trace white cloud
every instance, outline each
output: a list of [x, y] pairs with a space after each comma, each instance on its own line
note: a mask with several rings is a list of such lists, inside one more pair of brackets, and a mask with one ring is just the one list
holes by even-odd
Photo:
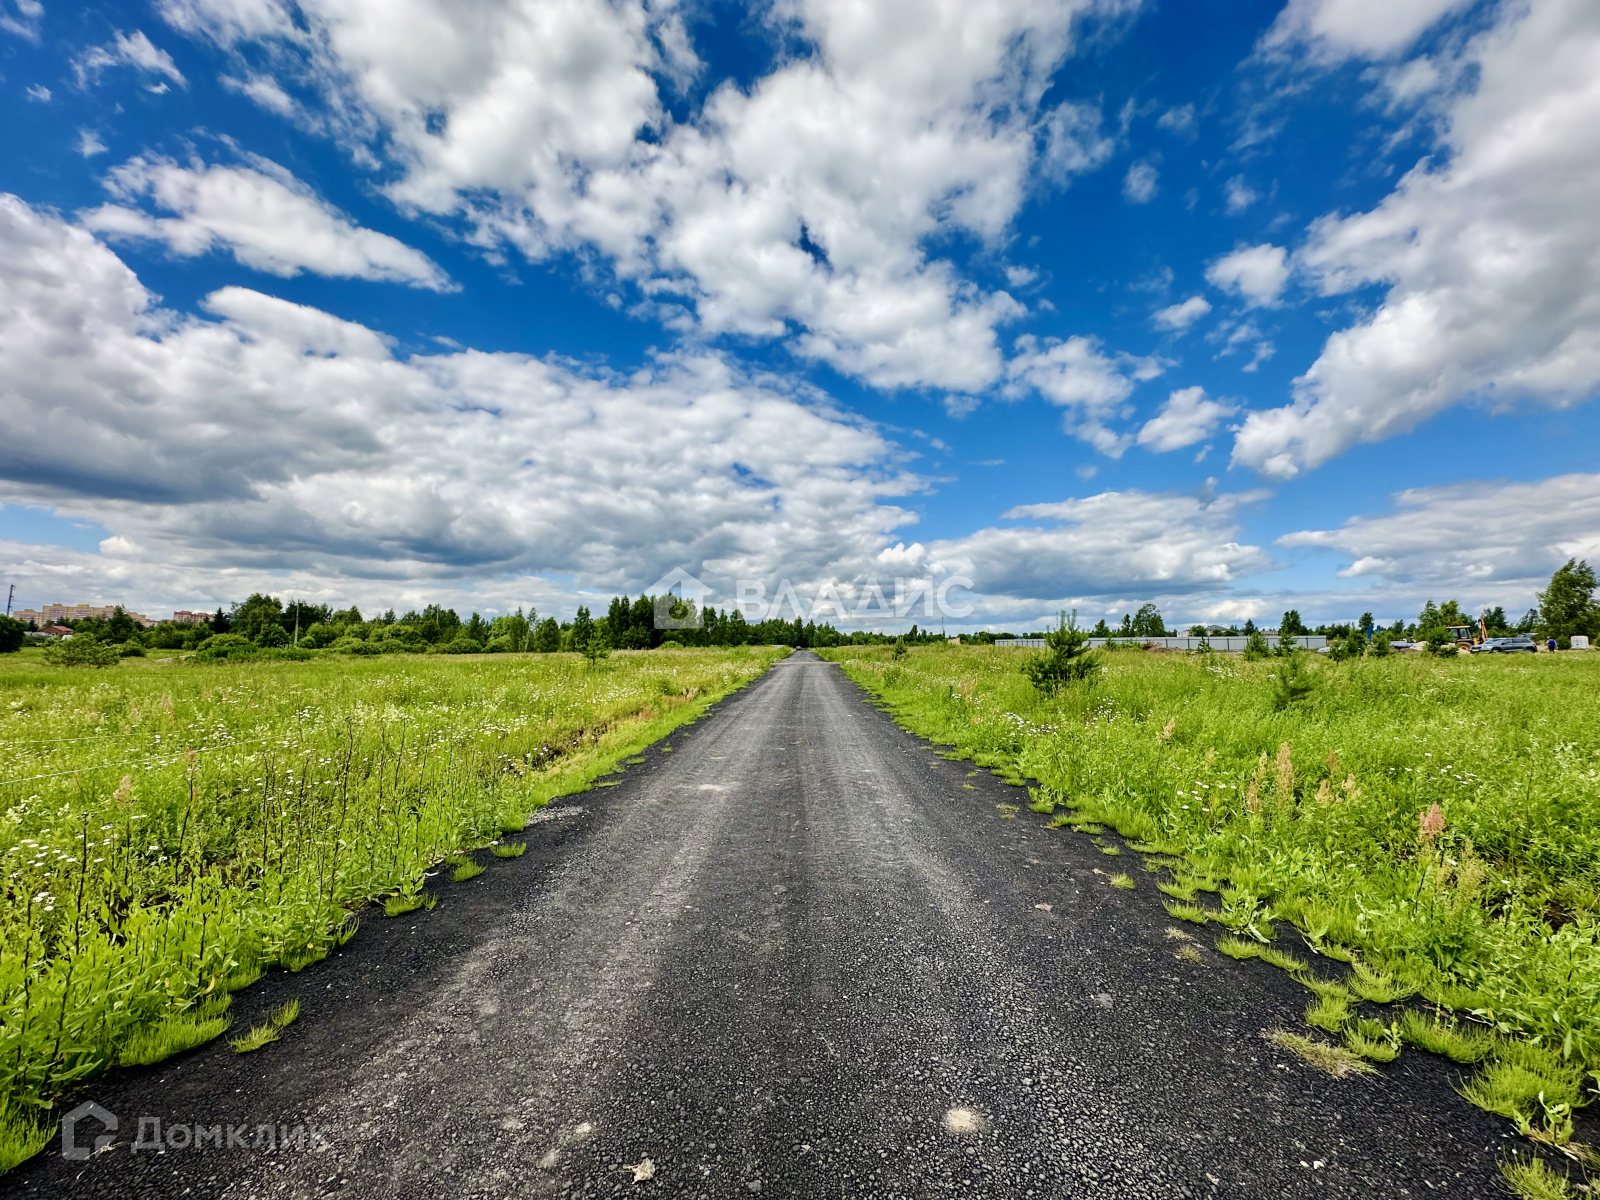
[[1206, 279], [1220, 289], [1238, 294], [1251, 306], [1271, 305], [1278, 300], [1288, 280], [1290, 272], [1285, 249], [1271, 244], [1241, 246], [1211, 263], [1206, 270]]
[[1028, 334], [1016, 342], [1017, 353], [1007, 366], [1010, 394], [1019, 395], [1024, 384], [1064, 410], [1063, 429], [1112, 457], [1119, 457], [1126, 448], [1129, 438], [1108, 428], [1106, 423], [1118, 416], [1137, 383], [1161, 374], [1161, 366], [1154, 359], [1104, 355], [1095, 340], [1079, 336], [1062, 340], [1048, 339], [1042, 342]]
[[[80, 87], [87, 87], [97, 82], [104, 70], [110, 67], [122, 65], [132, 66], [150, 75], [161, 75], [182, 87], [186, 81], [168, 53], [154, 46], [142, 31], [136, 30], [131, 36], [117, 31], [111, 44], [88, 49], [75, 60], [73, 66], [77, 82]], [[158, 85], [151, 90], [165, 91], [165, 85]]]
[[1198, 124], [1194, 104], [1185, 104], [1165, 111], [1157, 121], [1159, 127], [1182, 137], [1192, 138], [1196, 136]]
[[1281, 51], [1295, 45], [1304, 46], [1316, 61], [1332, 62], [1348, 57], [1382, 58], [1401, 53], [1449, 13], [1467, 7], [1473, 0], [1290, 0], [1262, 41], [1263, 50]]
[[51, 89], [42, 85], [34, 84], [25, 89], [25, 93], [31, 101], [38, 103], [49, 103], [52, 97]]
[[1095, 170], [1110, 158], [1115, 148], [1115, 140], [1101, 132], [1102, 114], [1098, 107], [1085, 104], [1061, 103], [1050, 111], [1041, 123], [1046, 140], [1040, 163], [1041, 171], [1058, 182], [1065, 182], [1070, 176]]
[[[160, 240], [175, 254], [194, 257], [219, 247], [229, 249], [242, 264], [286, 278], [307, 270], [323, 275], [404, 282], [441, 291], [452, 287], [446, 275], [426, 255], [385, 234], [355, 225], [276, 164], [256, 158], [255, 168], [191, 163], [188, 167], [163, 158], [135, 158], [108, 173], [107, 186], [123, 204], [108, 204], [80, 215], [83, 226], [111, 238]], [[178, 216], [157, 218], [129, 205], [145, 200]]]
[[1381, 576], [1393, 581], [1484, 591], [1487, 584], [1520, 585], [1524, 595], [1544, 584], [1554, 569], [1572, 557], [1600, 560], [1600, 474], [1572, 474], [1530, 483], [1477, 482], [1403, 491], [1393, 497], [1398, 511], [1386, 516], [1350, 519], [1340, 529], [1292, 533], [1278, 540], [1285, 546], [1316, 546], [1337, 549], [1353, 560], [1340, 574], [1347, 577]]
[[1225, 189], [1226, 209], [1231, 214], [1238, 214], [1252, 205], [1260, 196], [1252, 189], [1242, 175], [1237, 175], [1226, 181]]
[[1354, 444], [1401, 434], [1443, 409], [1474, 397], [1501, 408], [1526, 398], [1557, 406], [1585, 401], [1600, 384], [1600, 99], [1600, 8], [1583, 0], [1553, 0], [1527, 8], [1507, 6], [1500, 23], [1463, 47], [1456, 72], [1475, 67], [1475, 86], [1454, 96], [1445, 113], [1440, 157], [1421, 161], [1379, 206], [1368, 212], [1318, 220], [1297, 262], [1326, 295], [1383, 282], [1390, 290], [1370, 319], [1330, 337], [1317, 361], [1295, 383], [1293, 405], [1252, 414], [1236, 440], [1234, 461], [1282, 478], [1318, 465]]
[[14, 0], [16, 12], [15, 16], [0, 7], [0, 29], [34, 42], [38, 42], [43, 6], [40, 0]]
[[106, 151], [108, 148], [94, 131], [86, 128], [80, 129], [77, 147], [78, 153], [85, 158], [89, 158]]
[[1209, 313], [1213, 306], [1201, 296], [1196, 295], [1176, 304], [1161, 309], [1156, 312], [1153, 319], [1159, 327], [1170, 330], [1184, 330]]
[[121, 260], [84, 230], [0, 195], [0, 481], [0, 499], [91, 516], [120, 540], [108, 546], [128, 579], [183, 579], [227, 596], [285, 567], [329, 590], [420, 590], [536, 573], [572, 574], [581, 586], [637, 589], [680, 564], [717, 579], [785, 573], [799, 580], [859, 570], [912, 515], [886, 501], [922, 486], [898, 467], [904, 455], [872, 428], [836, 412], [822, 396], [751, 382], [715, 356], [672, 356], [623, 380], [517, 354], [468, 351], [398, 357], [385, 336], [365, 327], [243, 288], [223, 288], [204, 302], [214, 319], [189, 318], [161, 309]]
[[1125, 176], [1123, 184], [1123, 195], [1130, 203], [1139, 204], [1148, 203], [1153, 199], [1157, 190], [1159, 174], [1157, 167], [1148, 161], [1132, 164]]
[[979, 594], [1040, 599], [1136, 594], [1157, 589], [1169, 593], [1217, 590], [1245, 575], [1272, 568], [1273, 560], [1263, 548], [1238, 542], [1238, 509], [1265, 497], [1263, 492], [1226, 494], [1208, 502], [1189, 496], [1128, 490], [1060, 502], [1019, 506], [1004, 514], [1005, 519], [1042, 521], [1054, 524], [982, 529], [965, 537], [929, 543], [929, 558], [942, 570], [955, 570], [973, 579]]
[[1159, 453], [1173, 451], [1199, 442], [1210, 436], [1222, 418], [1237, 411], [1236, 406], [1209, 399], [1202, 387], [1194, 386], [1173, 391], [1158, 413], [1143, 426], [1137, 437], [1137, 443]]
[[1074, 18], [1101, 5], [1094, 0], [863, 5], [835, 0], [794, 0], [781, 9], [786, 31], [806, 46], [745, 90], [727, 82], [684, 125], [673, 122], [658, 94], [654, 74], [690, 69], [677, 8], [631, 0], [465, 6], [434, 0], [310, 0], [297, 6], [303, 28], [274, 0], [170, 0], [163, 10], [173, 25], [229, 45], [244, 39], [268, 40], [325, 94], [331, 119], [349, 144], [389, 154], [402, 171], [388, 192], [401, 206], [461, 221], [488, 252], [510, 242], [532, 259], [569, 247], [595, 249], [667, 319], [717, 333], [786, 339], [794, 350], [881, 387], [928, 386], [969, 392], [991, 386], [1003, 371], [996, 328], [1023, 311], [1005, 291], [984, 292], [926, 249], [931, 240], [957, 233], [997, 245], [1036, 180], [1094, 168], [1109, 152], [1092, 108], [1066, 104], [1041, 113], [1040, 100], [1056, 65], [1069, 53]]

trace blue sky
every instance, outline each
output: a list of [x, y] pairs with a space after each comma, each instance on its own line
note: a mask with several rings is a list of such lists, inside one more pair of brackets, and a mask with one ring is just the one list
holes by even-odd
[[1323, 0], [1259, 3], [707, 3], [500, 0], [468, 10], [436, 0], [188, 0], [76, 6], [0, 0], [0, 289], [0, 560], [22, 603], [119, 601], [151, 613], [226, 603], [259, 588], [369, 607], [444, 602], [489, 613], [527, 603], [564, 616], [587, 597], [640, 589], [681, 565], [731, 599], [736, 578], [835, 590], [850, 607], [876, 579], [960, 577], [978, 625], [1022, 627], [1065, 605], [1112, 617], [1153, 599], [1171, 621], [1413, 614], [1427, 596], [1520, 610], [1566, 557], [1600, 557], [1596, 396], [1600, 372], [1600, 13], [1581, 1]]

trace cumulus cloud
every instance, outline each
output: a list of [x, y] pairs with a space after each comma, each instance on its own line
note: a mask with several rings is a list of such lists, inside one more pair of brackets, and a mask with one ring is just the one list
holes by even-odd
[[1393, 497], [1397, 511], [1386, 516], [1352, 518], [1339, 529], [1300, 531], [1279, 539], [1281, 545], [1331, 547], [1349, 556], [1352, 561], [1340, 574], [1347, 577], [1381, 576], [1396, 582], [1477, 588], [1487, 583], [1522, 584], [1525, 591], [1546, 582], [1551, 572], [1571, 557], [1600, 560], [1600, 474], [1571, 474], [1529, 483], [1477, 482], [1402, 491]]
[[[397, 281], [441, 291], [452, 287], [446, 274], [423, 253], [385, 234], [356, 225], [278, 165], [257, 158], [253, 167], [177, 163], [169, 159], [138, 157], [109, 172], [106, 185], [122, 203], [105, 205], [80, 215], [83, 226], [108, 237], [161, 241], [175, 254], [191, 257], [216, 249], [228, 249], [245, 266], [288, 278], [305, 271], [331, 276]], [[156, 217], [130, 205], [146, 200], [176, 217]]]
[[621, 278], [635, 282], [657, 315], [711, 333], [786, 339], [793, 350], [881, 387], [927, 386], [971, 393], [993, 384], [1003, 372], [996, 329], [1023, 311], [1006, 292], [984, 292], [926, 249], [932, 239], [956, 233], [997, 244], [1035, 181], [1094, 168], [1110, 153], [1092, 108], [1073, 104], [1041, 113], [1041, 99], [1054, 69], [1071, 50], [1073, 20], [1113, 0], [938, 2], [909, 6], [801, 0], [783, 7], [787, 30], [807, 47], [746, 88], [726, 82], [684, 124], [672, 120], [657, 91], [656, 76], [689, 68], [681, 17], [675, 5], [580, 0], [560, 5], [514, 0], [488, 7], [427, 1], [305, 0], [290, 15], [286, 0], [169, 0], [162, 10], [173, 25], [226, 46], [265, 40], [326, 97], [329, 119], [347, 143], [389, 155], [401, 171], [387, 191], [398, 204], [419, 212], [461, 220], [486, 251], [511, 243], [532, 259], [570, 248], [598, 250]]
[[1271, 244], [1242, 246], [1212, 262], [1206, 270], [1206, 279], [1219, 289], [1239, 295], [1251, 306], [1265, 306], [1276, 302], [1286, 286], [1290, 273], [1285, 249]]
[[1551, 0], [1534, 6], [1505, 6], [1499, 23], [1464, 45], [1459, 57], [1475, 77], [1474, 86], [1453, 96], [1444, 113], [1439, 157], [1422, 160], [1378, 207], [1366, 213], [1321, 218], [1297, 259], [1301, 268], [1327, 296], [1382, 283], [1389, 291], [1372, 317], [1329, 338], [1316, 362], [1295, 383], [1292, 405], [1252, 414], [1237, 437], [1233, 461], [1284, 478], [1326, 461], [1354, 444], [1401, 434], [1443, 409], [1474, 397], [1499, 408], [1527, 399], [1558, 406], [1587, 400], [1600, 384], [1600, 88], [1600, 8], [1583, 0]]
[[1167, 109], [1157, 120], [1158, 127], [1182, 137], [1193, 139], [1197, 132], [1198, 122], [1193, 103]]
[[824, 397], [750, 381], [716, 356], [680, 355], [622, 379], [516, 354], [467, 351], [403, 357], [375, 330], [247, 289], [226, 287], [206, 299], [207, 319], [162, 310], [129, 269], [90, 233], [6, 195], [0, 198], [0, 499], [95, 517], [117, 539], [104, 549], [134, 577], [208, 579], [212, 589], [288, 567], [335, 588], [342, 579], [407, 585], [556, 573], [593, 587], [637, 589], [681, 564], [716, 579], [786, 573], [798, 580], [860, 570], [911, 515], [889, 501], [923, 485], [899, 466], [904, 455], [873, 428], [835, 411]]
[[1382, 58], [1404, 52], [1425, 32], [1448, 14], [1467, 7], [1473, 0], [1290, 0], [1262, 41], [1263, 50], [1281, 52], [1297, 47], [1307, 50], [1315, 60], [1331, 62], [1350, 57]]
[[[117, 31], [111, 43], [86, 50], [72, 64], [79, 87], [87, 87], [96, 83], [107, 68], [124, 65], [133, 67], [149, 75], [160, 75], [181, 86], [186, 82], [170, 55], [154, 45], [142, 31], [135, 30], [130, 36]], [[155, 90], [165, 90], [165, 84], [159, 84]]]
[[1155, 313], [1153, 319], [1157, 326], [1169, 330], [1180, 331], [1186, 329], [1211, 311], [1213, 306], [1201, 296], [1195, 295], [1183, 301], [1161, 309]]
[[106, 151], [108, 147], [102, 142], [97, 134], [92, 130], [85, 128], [79, 130], [79, 136], [76, 148], [78, 153], [85, 158], [89, 158]]
[[1159, 453], [1172, 451], [1200, 442], [1212, 434], [1221, 419], [1237, 411], [1236, 406], [1208, 398], [1203, 387], [1193, 386], [1172, 392], [1157, 414], [1142, 427], [1137, 437], [1137, 443]]
[[1127, 447], [1128, 437], [1108, 429], [1107, 422], [1118, 416], [1137, 383], [1156, 377], [1163, 369], [1157, 360], [1124, 355], [1110, 356], [1102, 353], [1096, 340], [1080, 336], [1041, 341], [1028, 334], [1016, 341], [1016, 353], [1008, 365], [1008, 390], [1014, 395], [1029, 387], [1066, 411], [1062, 428], [1112, 457], [1119, 457]]
[[1251, 206], [1259, 197], [1242, 175], [1230, 177], [1225, 186], [1225, 199], [1228, 213], [1236, 215]]
[[1222, 588], [1244, 576], [1272, 568], [1272, 556], [1260, 547], [1239, 542], [1238, 510], [1265, 497], [1260, 491], [1226, 494], [1207, 501], [1190, 496], [1129, 490], [1058, 502], [1019, 506], [1003, 514], [1006, 520], [1031, 520], [1041, 524], [983, 529], [965, 537], [928, 543], [928, 557], [942, 568], [973, 578], [978, 593], [1030, 599], [1055, 599], [1152, 593], [1202, 593]]
[[1157, 191], [1159, 172], [1156, 166], [1148, 160], [1131, 165], [1124, 178], [1123, 185], [1123, 195], [1128, 202], [1136, 204], [1145, 204], [1153, 199]]

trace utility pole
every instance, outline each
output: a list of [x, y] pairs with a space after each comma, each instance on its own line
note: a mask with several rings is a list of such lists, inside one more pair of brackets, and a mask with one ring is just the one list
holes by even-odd
[[9, 589], [5, 615], [9, 618], [11, 614], [15, 589], [15, 585], [11, 584]]

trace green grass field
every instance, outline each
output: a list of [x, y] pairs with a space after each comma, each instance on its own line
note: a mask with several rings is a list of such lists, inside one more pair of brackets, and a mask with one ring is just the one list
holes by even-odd
[[1382, 1062], [1402, 1040], [1402, 1012], [1423, 1006], [1445, 1025], [1495, 1036], [1466, 1094], [1535, 1137], [1584, 1157], [1571, 1142], [1572, 1111], [1595, 1098], [1600, 1064], [1600, 653], [1435, 660], [1409, 656], [1309, 664], [1313, 685], [1307, 698], [1277, 709], [1269, 679], [1275, 664], [1242, 662], [1232, 656], [1114, 652], [1097, 681], [1042, 696], [1019, 672], [1028, 651], [932, 645], [894, 662], [888, 649], [824, 650], [910, 729], [1014, 780], [1035, 779], [1034, 808], [1064, 825], [1110, 826], [1135, 843], [1177, 908], [1255, 946], [1297, 965], [1274, 950], [1289, 949], [1312, 964], [1296, 975], [1310, 985], [1311, 1022], [1345, 1048]]
[[110, 1065], [151, 1063], [224, 1032], [228, 995], [275, 965], [298, 971], [353, 932], [356, 910], [378, 898], [400, 912], [424, 906], [424, 872], [438, 862], [521, 829], [529, 813], [556, 796], [577, 791], [760, 673], [787, 650], [740, 648], [619, 653], [594, 665], [575, 655], [321, 657], [314, 661], [200, 664], [130, 658], [111, 670], [51, 667], [32, 650], [0, 659], [0, 844], [4, 855], [5, 901], [0, 920], [0, 1170], [35, 1152], [47, 1136], [45, 1107], [64, 1090]]

